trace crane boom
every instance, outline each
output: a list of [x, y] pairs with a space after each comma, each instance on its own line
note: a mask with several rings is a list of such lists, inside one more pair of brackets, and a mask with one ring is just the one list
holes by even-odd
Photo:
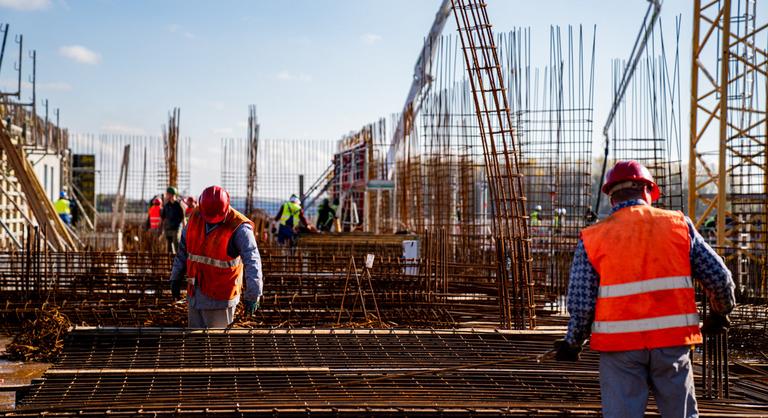
[[387, 155], [386, 164], [388, 168], [388, 179], [392, 180], [395, 170], [394, 164], [398, 149], [404, 137], [404, 128], [406, 115], [412, 110], [414, 111], [420, 107], [420, 99], [417, 103], [417, 98], [424, 89], [429, 86], [433, 78], [431, 74], [432, 65], [436, 51], [434, 47], [434, 42], [441, 34], [447, 20], [451, 13], [451, 0], [443, 0], [439, 8], [427, 38], [417, 60], [414, 70], [413, 80], [402, 111], [399, 116], [397, 125], [394, 131]]

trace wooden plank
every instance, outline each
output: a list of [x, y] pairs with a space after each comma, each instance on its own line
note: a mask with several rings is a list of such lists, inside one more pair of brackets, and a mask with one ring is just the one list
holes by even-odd
[[9, 166], [13, 171], [24, 194], [27, 202], [39, 225], [46, 226], [47, 239], [56, 250], [73, 250], [79, 248], [68, 229], [56, 212], [52, 202], [47, 197], [30, 164], [23, 155], [23, 151], [16, 147], [9, 136], [4, 130], [0, 130], [0, 147], [4, 152]]

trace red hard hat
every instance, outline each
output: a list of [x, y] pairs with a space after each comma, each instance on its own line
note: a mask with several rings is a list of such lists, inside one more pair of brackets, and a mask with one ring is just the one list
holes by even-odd
[[161, 205], [162, 203], [160, 199], [158, 198], [154, 198], [151, 203], [153, 204], [151, 205]]
[[604, 184], [601, 190], [604, 194], [609, 194], [615, 186], [623, 182], [632, 181], [640, 182], [644, 183], [650, 187], [651, 200], [655, 202], [660, 196], [660, 190], [649, 170], [644, 166], [638, 162], [633, 160], [618, 161], [608, 173]]
[[219, 186], [210, 186], [203, 191], [199, 198], [199, 210], [202, 217], [205, 222], [211, 224], [215, 224], [224, 220], [229, 209], [230, 199], [228, 192]]

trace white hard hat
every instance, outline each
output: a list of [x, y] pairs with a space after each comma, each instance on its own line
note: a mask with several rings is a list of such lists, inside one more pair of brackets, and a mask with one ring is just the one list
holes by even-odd
[[542, 206], [540, 205], [536, 205], [535, 208], [536, 211], [540, 211], [542, 210]]

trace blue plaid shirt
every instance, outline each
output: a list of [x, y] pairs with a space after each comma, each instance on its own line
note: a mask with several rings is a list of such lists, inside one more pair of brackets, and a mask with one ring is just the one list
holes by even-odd
[[[583, 242], [579, 240], [571, 267], [567, 301], [567, 308], [570, 315], [567, 333], [564, 339], [571, 344], [581, 344], [589, 337], [595, 309], [599, 285], [599, 276], [587, 257]], [[686, 217], [691, 239], [690, 259], [692, 276], [700, 281], [709, 296], [711, 306], [714, 310], [724, 314], [729, 313], [735, 305], [734, 283], [730, 272], [723, 262], [721, 258], [705, 241], [695, 228], [690, 220]], [[632, 200], [620, 203], [612, 208], [612, 213], [630, 206], [648, 204], [642, 200]]]

